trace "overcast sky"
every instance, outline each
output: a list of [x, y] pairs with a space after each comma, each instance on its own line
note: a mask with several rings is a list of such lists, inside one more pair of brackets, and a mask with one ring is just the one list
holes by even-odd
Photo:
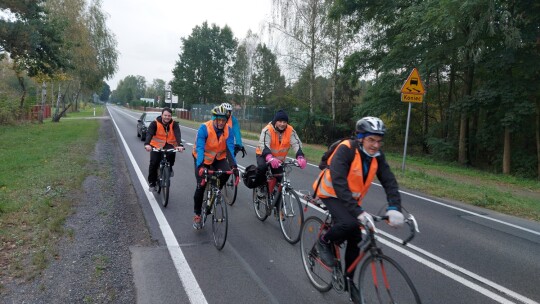
[[112, 90], [116, 89], [118, 82], [129, 75], [140, 75], [146, 78], [148, 86], [156, 78], [162, 79], [167, 82], [173, 79], [172, 70], [180, 52], [181, 38], [187, 38], [195, 26], [200, 25], [205, 21], [210, 25], [214, 23], [221, 27], [227, 24], [239, 40], [245, 37], [249, 29], [257, 34], [265, 20], [269, 20], [271, 11], [271, 0], [124, 0], [103, 0], [102, 9], [109, 14], [107, 23], [110, 30], [115, 34], [119, 53], [118, 64], [118, 70], [113, 78], [106, 81], [110, 86]]

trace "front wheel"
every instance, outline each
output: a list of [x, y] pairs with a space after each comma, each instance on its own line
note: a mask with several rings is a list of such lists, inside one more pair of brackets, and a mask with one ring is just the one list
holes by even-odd
[[384, 255], [371, 255], [363, 262], [359, 273], [358, 282], [359, 294], [361, 301], [360, 303], [366, 304], [371, 303], [421, 303], [420, 298], [412, 282], [404, 270], [392, 259]]
[[302, 231], [302, 227], [304, 222], [304, 217], [302, 205], [299, 197], [297, 193], [292, 189], [282, 193], [282, 198], [279, 204], [279, 217], [278, 217], [280, 226], [284, 237], [289, 243], [294, 244], [300, 240], [300, 236]]
[[333, 270], [324, 264], [321, 260], [315, 247], [316, 241], [317, 243], [321, 232], [323, 224], [322, 220], [313, 216], [307, 219], [303, 224], [300, 243], [302, 259], [305, 271], [312, 285], [320, 292], [328, 292], [332, 287], [332, 278]]
[[237, 195], [238, 188], [234, 185], [235, 181], [234, 175], [232, 175], [228, 180], [225, 185], [223, 189], [224, 199], [228, 205], [232, 206], [235, 202]]
[[267, 211], [269, 202], [267, 201], [269, 200], [268, 195], [266, 189], [266, 187], [262, 186], [253, 189], [253, 204], [257, 218], [261, 221], [265, 221], [268, 216], [269, 215]]
[[217, 195], [214, 203], [212, 209], [212, 230], [214, 239], [214, 243], [217, 249], [219, 250], [223, 249], [226, 241], [228, 229], [228, 222], [227, 205], [223, 201], [222, 195]]
[[170, 167], [166, 166], [165, 165], [162, 169], [161, 175], [160, 186], [159, 192], [161, 192], [162, 198], [162, 203], [163, 207], [167, 207], [169, 200], [170, 180]]

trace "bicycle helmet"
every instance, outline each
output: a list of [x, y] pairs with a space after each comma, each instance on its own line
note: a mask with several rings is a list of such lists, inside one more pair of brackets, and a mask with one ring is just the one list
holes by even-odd
[[357, 121], [355, 130], [357, 134], [360, 134], [369, 133], [381, 136], [384, 136], [386, 129], [384, 124], [382, 120], [376, 117], [364, 117]]
[[227, 116], [227, 110], [221, 105], [214, 107], [211, 112], [214, 117], [217, 117], [222, 116], [226, 118]]
[[228, 111], [232, 111], [233, 109], [232, 105], [228, 103], [222, 103], [221, 105], [224, 109]]

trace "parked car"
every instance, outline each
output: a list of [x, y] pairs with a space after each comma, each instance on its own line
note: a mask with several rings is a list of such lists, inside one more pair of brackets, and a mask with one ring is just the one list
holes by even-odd
[[141, 137], [141, 141], [145, 141], [147, 129], [150, 123], [156, 119], [157, 117], [161, 115], [161, 112], [146, 112], [141, 115], [137, 122], [137, 137]]

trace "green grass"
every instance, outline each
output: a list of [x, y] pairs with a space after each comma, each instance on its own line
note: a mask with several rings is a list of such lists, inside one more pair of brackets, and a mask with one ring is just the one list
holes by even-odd
[[93, 150], [98, 137], [99, 122], [95, 120], [61, 120], [58, 124], [47, 121], [43, 124], [26, 124], [15, 126], [0, 126], [0, 140], [6, 144], [0, 146], [0, 220], [0, 273], [8, 276], [30, 278], [45, 267], [53, 252], [53, 245], [64, 232], [63, 225], [66, 217], [70, 214], [73, 203], [70, 193], [81, 188], [82, 182], [89, 173], [89, 155]]
[[[69, 118], [94, 117], [94, 108], [95, 110], [95, 115], [96, 117], [103, 116], [105, 112], [105, 106], [103, 105], [88, 104], [84, 104], [79, 107], [78, 112], [69, 112], [71, 111], [66, 112], [66, 117]], [[54, 114], [54, 109], [52, 111]]]

